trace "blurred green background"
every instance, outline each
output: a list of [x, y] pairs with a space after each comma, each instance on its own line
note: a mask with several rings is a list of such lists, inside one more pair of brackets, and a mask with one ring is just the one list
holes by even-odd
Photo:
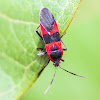
[[72, 22], [69, 27], [66, 33], [67, 33], [62, 39], [68, 49], [67, 51], [64, 51], [63, 60], [64, 58], [65, 62], [60, 64], [62, 67], [77, 74], [85, 76], [87, 78], [82, 78], [74, 76], [65, 72], [59, 68], [57, 68], [57, 72], [53, 83], [47, 94], [44, 95], [44, 93], [46, 89], [49, 85], [53, 76], [55, 69], [52, 62], [48, 65], [42, 73], [41, 75], [30, 89], [25, 93], [23, 97], [21, 97], [21, 100], [70, 100], [68, 99], [73, 100], [100, 100], [100, 0], [82, 0], [82, 1], [74, 17]]

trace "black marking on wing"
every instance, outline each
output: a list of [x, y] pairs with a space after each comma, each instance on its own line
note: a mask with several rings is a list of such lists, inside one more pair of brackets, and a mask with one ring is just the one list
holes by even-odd
[[55, 21], [54, 17], [49, 9], [45, 7], [43, 7], [40, 12], [40, 23], [48, 32], [53, 29], [53, 25]]
[[45, 44], [46, 44], [59, 41], [61, 40], [59, 32], [56, 32], [50, 35], [48, 34], [43, 35], [43, 39]]
[[43, 34], [43, 40], [45, 44], [51, 43], [50, 42], [51, 36], [49, 34], [45, 34], [44, 36]]

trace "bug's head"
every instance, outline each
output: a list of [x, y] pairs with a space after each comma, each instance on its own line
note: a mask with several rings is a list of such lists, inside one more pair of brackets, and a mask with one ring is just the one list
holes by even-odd
[[59, 61], [56, 61], [52, 64], [55, 66], [59, 66], [60, 61], [59, 63]]

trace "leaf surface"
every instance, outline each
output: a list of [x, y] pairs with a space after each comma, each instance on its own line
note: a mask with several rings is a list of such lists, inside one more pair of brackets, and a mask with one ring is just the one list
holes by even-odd
[[42, 40], [38, 36], [35, 31], [36, 29], [39, 25], [39, 14], [40, 10], [42, 7], [46, 7], [50, 9], [54, 16], [58, 24], [60, 31], [61, 36], [66, 30], [67, 29], [80, 2], [80, 0], [46, 0], [48, 1], [42, 0], [0, 0], [0, 77], [1, 75], [0, 84], [0, 100], [14, 100], [19, 98], [35, 81], [38, 78], [40, 70], [42, 69], [44, 65], [47, 61], [48, 60], [48, 56], [46, 55], [41, 57], [37, 57], [37, 53], [40, 51], [37, 51], [37, 47], [44, 47], [44, 44]]

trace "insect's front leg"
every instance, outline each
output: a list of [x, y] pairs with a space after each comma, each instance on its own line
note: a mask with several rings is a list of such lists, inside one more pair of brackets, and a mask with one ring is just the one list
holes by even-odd
[[62, 59], [60, 60], [64, 62], [64, 60]]
[[47, 54], [47, 52], [41, 52], [43, 53], [38, 53], [37, 56], [41, 56]]

